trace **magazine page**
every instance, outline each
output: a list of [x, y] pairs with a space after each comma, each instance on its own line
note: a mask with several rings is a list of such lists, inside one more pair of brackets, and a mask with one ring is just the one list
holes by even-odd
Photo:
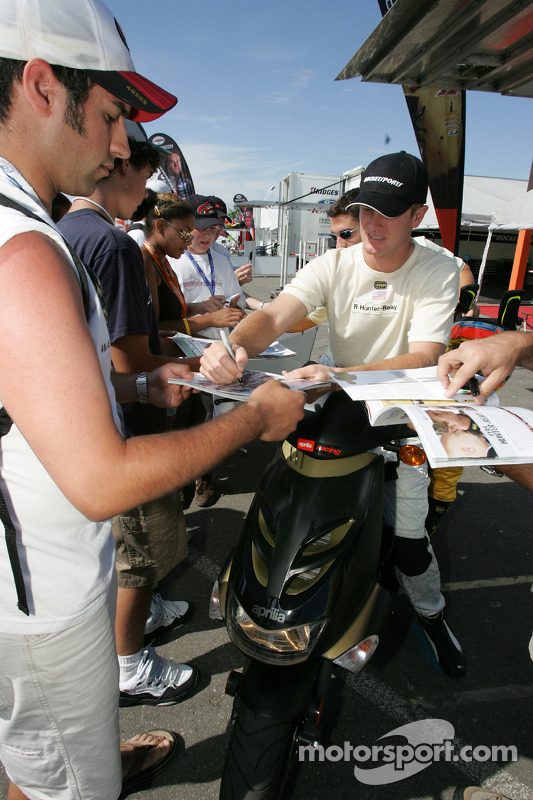
[[[339, 372], [331, 373], [332, 377], [353, 400], [423, 400], [444, 401], [450, 399], [444, 397], [444, 391], [440, 382], [437, 378], [436, 366], [425, 368], [383, 371], [379, 370], [372, 370], [356, 372]], [[465, 396], [471, 396], [469, 391], [462, 390], [453, 398], [464, 402]]]
[[531, 463], [533, 459], [533, 411], [516, 407], [482, 406], [470, 404], [449, 404], [435, 405], [412, 403], [382, 408], [379, 418], [379, 425], [386, 418], [386, 424], [394, 424], [410, 419], [421, 441], [431, 466], [466, 466], [514, 463]]
[[[423, 400], [419, 399], [398, 401], [387, 399], [381, 400], [370, 400], [364, 401], [372, 426], [403, 424], [409, 422], [409, 417], [405, 409], [409, 406], [414, 405], [418, 407], [433, 407], [437, 404], [435, 400]], [[476, 405], [474, 396], [468, 393], [454, 395], [459, 399], [448, 398], [438, 401], [439, 407], [458, 407], [462, 405]], [[499, 396], [493, 391], [485, 401], [485, 406], [499, 406]]]
[[248, 400], [253, 390], [269, 380], [274, 379], [279, 381], [292, 390], [306, 390], [329, 386], [329, 382], [322, 382], [304, 379], [286, 379], [279, 375], [255, 370], [244, 370], [242, 377], [242, 385], [239, 381], [223, 384], [213, 383], [199, 373], [194, 373], [192, 379], [171, 378], [168, 382], [180, 385], [188, 386], [194, 389], [234, 400]]
[[[215, 340], [198, 337], [193, 337], [178, 331], [172, 339], [183, 352], [186, 357], [196, 357], [201, 356], [205, 348]], [[295, 352], [276, 340], [257, 357], [277, 357], [295, 355]]]

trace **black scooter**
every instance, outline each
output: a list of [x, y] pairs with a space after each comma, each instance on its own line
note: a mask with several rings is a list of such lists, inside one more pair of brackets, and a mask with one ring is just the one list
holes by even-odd
[[[397, 584], [392, 563], [393, 531], [383, 523], [385, 468], [383, 457], [369, 451], [380, 445], [397, 452], [397, 457], [414, 466], [426, 460], [423, 451], [411, 444], [401, 449], [394, 441], [415, 435], [405, 426], [371, 428], [364, 406], [340, 391], [327, 394], [326, 399], [307, 412], [294, 433], [281, 445], [263, 477], [248, 514], [238, 544], [228, 560], [212, 593], [210, 616], [225, 620], [230, 639], [248, 658], [243, 673], [233, 672], [228, 679], [226, 693], [235, 696], [230, 741], [223, 772], [220, 794], [221, 800], [280, 800], [287, 796], [298, 747], [320, 743], [320, 718], [334, 664], [356, 673], [364, 667], [376, 648], [391, 611]], [[462, 324], [458, 336], [476, 336], [476, 328], [494, 322], [495, 331], [515, 328], [521, 293], [505, 293], [496, 320], [468, 321], [464, 318], [477, 293], [477, 284], [463, 288], [454, 319]]]
[[412, 446], [400, 450], [393, 440], [415, 435], [405, 426], [371, 428], [363, 404], [354, 402], [342, 391], [334, 391], [305, 415], [295, 432], [280, 445], [261, 482], [245, 521], [244, 529], [213, 590], [210, 613], [213, 618], [225, 619], [230, 639], [248, 658], [243, 672], [230, 674], [226, 690], [234, 698], [231, 735], [222, 778], [220, 797], [226, 800], [281, 800], [286, 794], [298, 746], [320, 743], [320, 717], [334, 664], [357, 673], [368, 661], [379, 643], [379, 635], [390, 615], [397, 586], [391, 559], [393, 531], [383, 524], [384, 458], [369, 450], [385, 444], [410, 464], [424, 461], [424, 452]]

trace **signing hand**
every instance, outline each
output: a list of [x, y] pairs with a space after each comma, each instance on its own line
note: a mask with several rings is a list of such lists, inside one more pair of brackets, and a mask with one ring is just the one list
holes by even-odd
[[248, 357], [244, 348], [239, 346], [234, 348], [236, 361], [233, 361], [221, 342], [214, 342], [210, 346], [205, 349], [200, 360], [200, 372], [207, 378], [216, 383], [229, 383], [233, 382], [242, 376], [242, 372], [245, 368], [248, 361]]

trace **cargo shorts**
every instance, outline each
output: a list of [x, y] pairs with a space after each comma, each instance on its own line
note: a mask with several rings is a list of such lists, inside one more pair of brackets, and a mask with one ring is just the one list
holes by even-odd
[[185, 520], [181, 504], [179, 490], [174, 491], [156, 500], [147, 502], [113, 518], [112, 529], [115, 541], [118, 583], [119, 588], [138, 588], [152, 584], [162, 579], [187, 556], [187, 544]]

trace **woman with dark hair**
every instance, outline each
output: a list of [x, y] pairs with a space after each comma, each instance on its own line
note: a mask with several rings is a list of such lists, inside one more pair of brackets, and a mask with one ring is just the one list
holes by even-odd
[[156, 317], [160, 330], [177, 330], [194, 336], [209, 327], [226, 327], [232, 324], [233, 309], [224, 306], [224, 296], [214, 296], [197, 303], [186, 304], [177, 276], [170, 265], [167, 257], [178, 258], [184, 253], [191, 238], [191, 232], [195, 225], [194, 215], [190, 207], [181, 199], [173, 195], [167, 193], [155, 195], [151, 205], [147, 208], [144, 227], [145, 237], [141, 249], [146, 277], [150, 287]]
[[[195, 226], [195, 218], [191, 208], [181, 199], [170, 193], [162, 193], [154, 196], [154, 202], [147, 206], [144, 227], [145, 239], [141, 247], [145, 273], [151, 292], [154, 310], [160, 331], [178, 331], [193, 335], [201, 334], [204, 329], [215, 327], [226, 327], [234, 325], [235, 308], [224, 306], [225, 296], [212, 296], [201, 302], [186, 304], [179, 281], [167, 258], [181, 258], [192, 238], [191, 232]], [[204, 395], [194, 395], [180, 406], [171, 423], [173, 428], [184, 428], [201, 423], [212, 415], [212, 398], [205, 399]], [[210, 473], [199, 477], [194, 483], [182, 488], [182, 503], [184, 511], [188, 508], [194, 495], [197, 504], [201, 507], [211, 506], [217, 501], [219, 494]]]

